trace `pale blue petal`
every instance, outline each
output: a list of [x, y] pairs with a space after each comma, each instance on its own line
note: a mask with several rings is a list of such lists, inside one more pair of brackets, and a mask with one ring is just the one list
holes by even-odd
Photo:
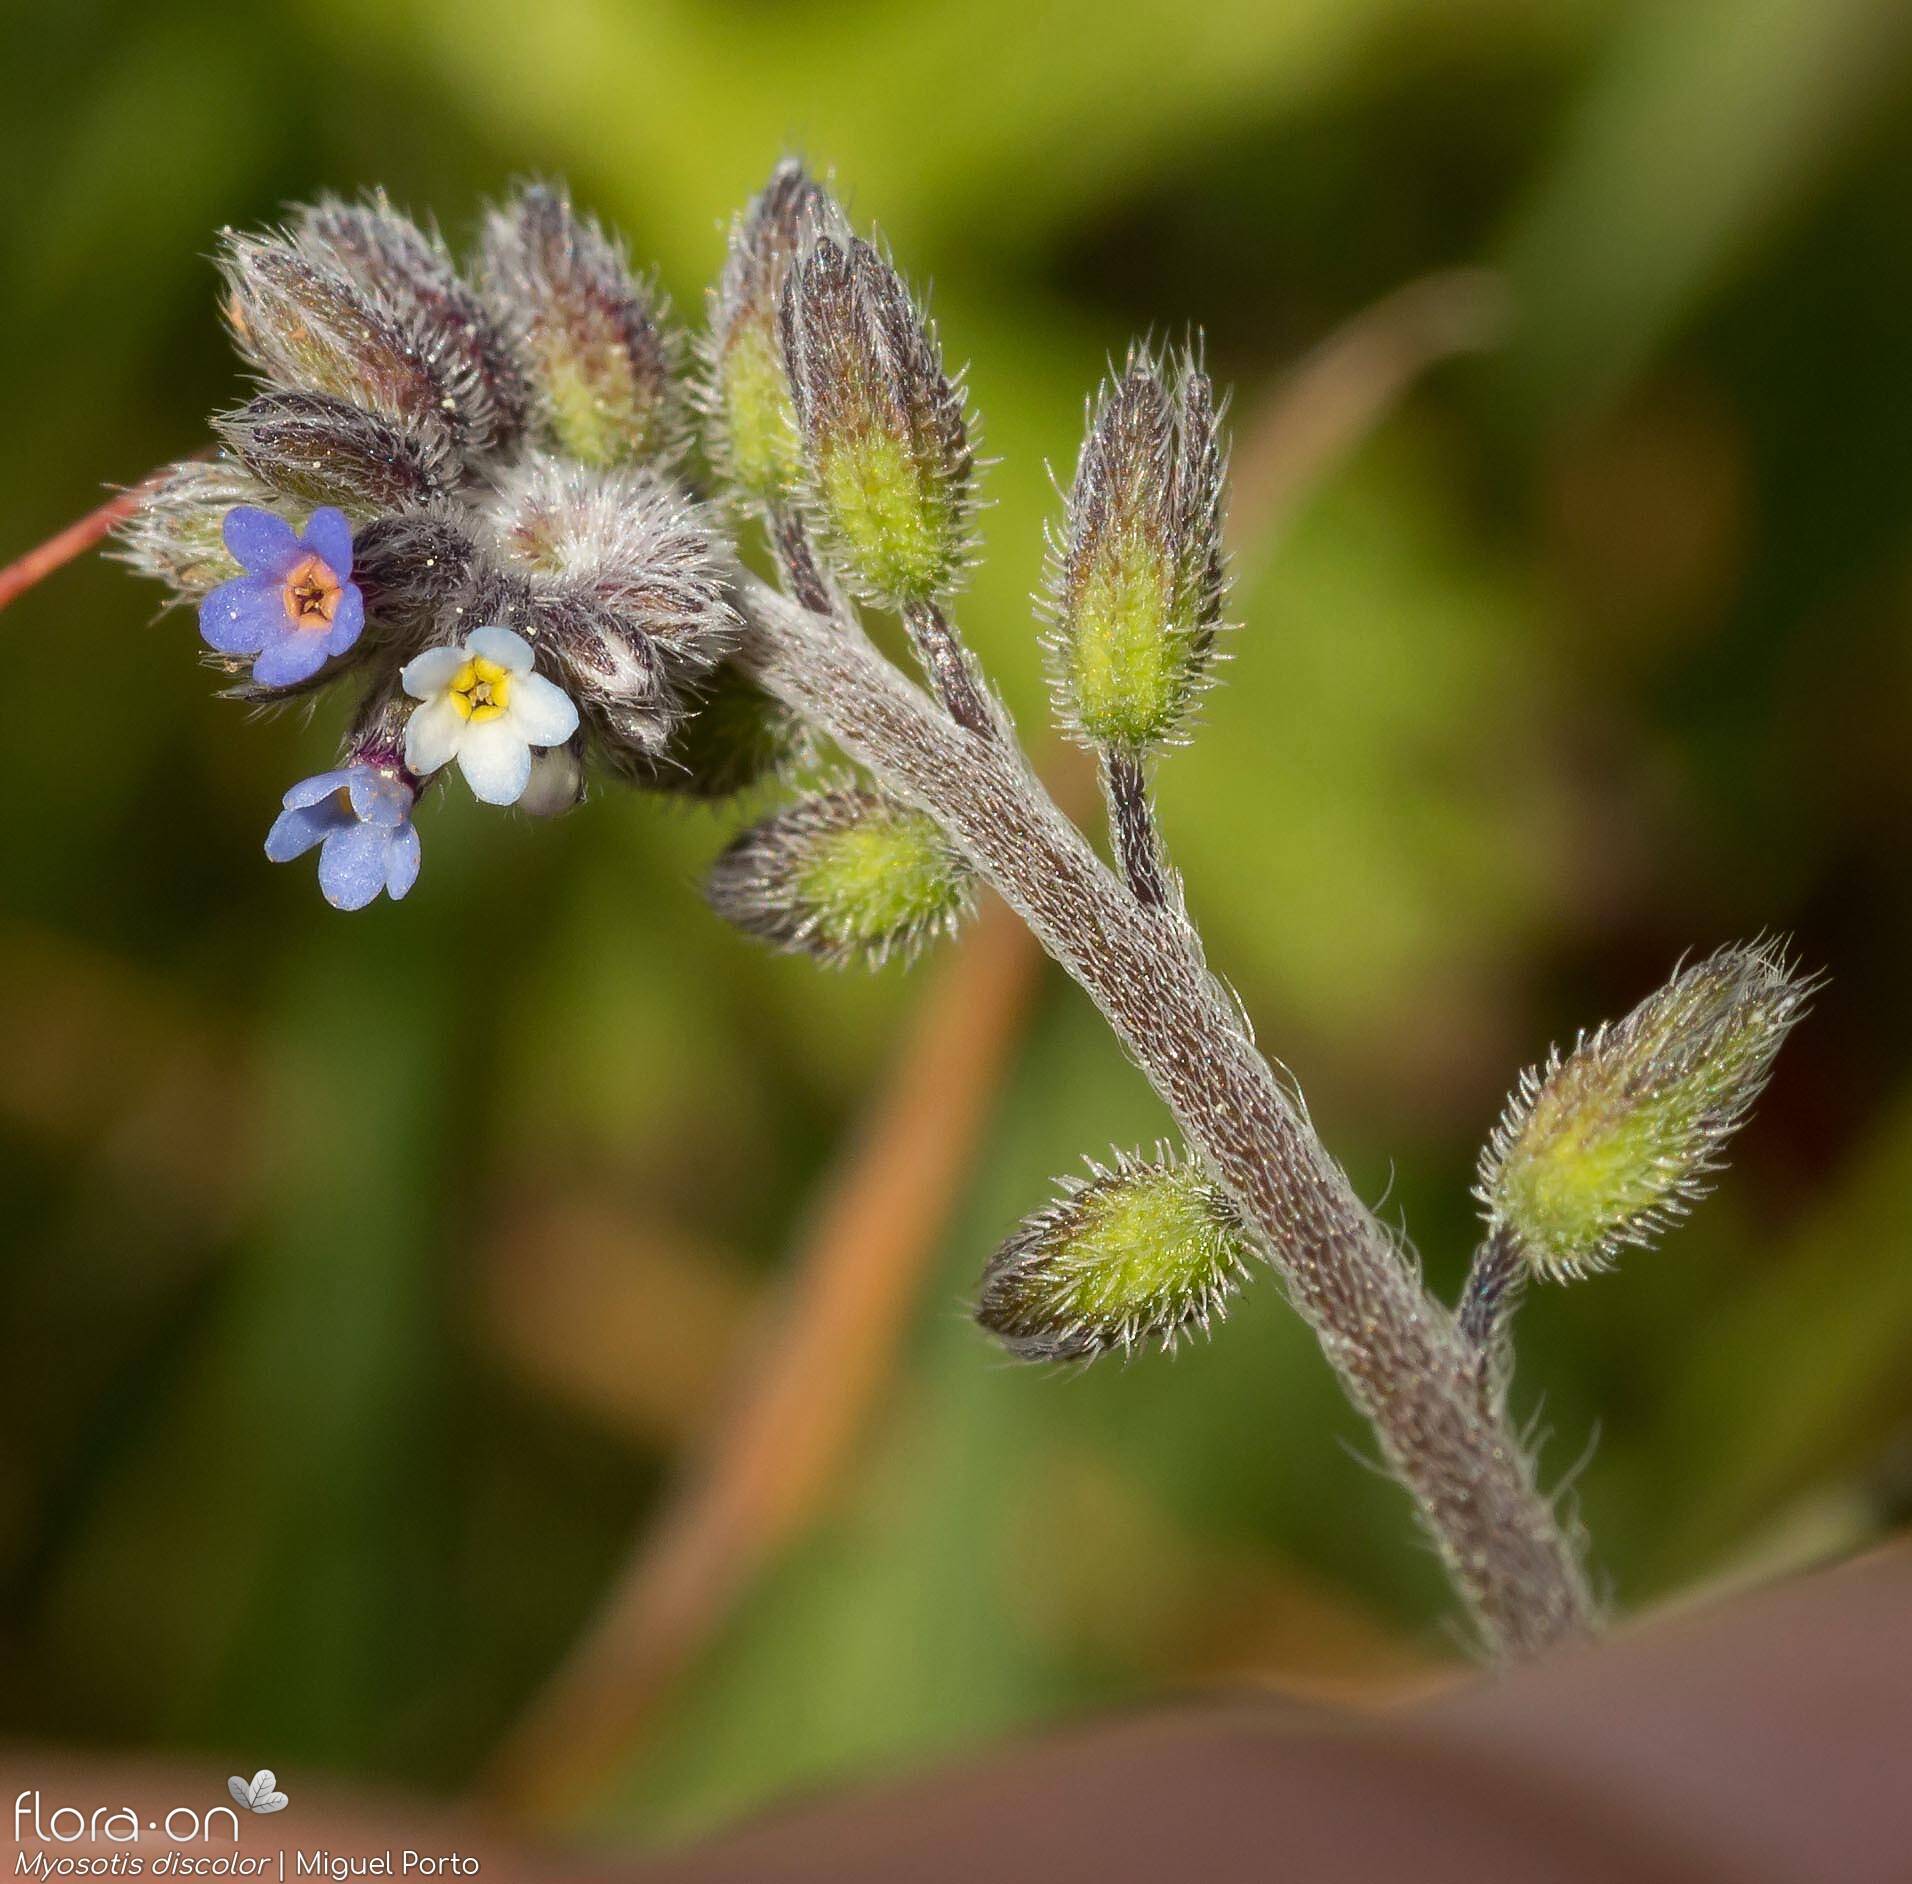
[[319, 556], [342, 582], [350, 575], [353, 561], [352, 532], [345, 516], [337, 508], [325, 507], [313, 511], [300, 537], [305, 549]]
[[341, 591], [326, 641], [329, 654], [336, 655], [344, 653], [356, 642], [363, 628], [365, 619], [362, 594], [357, 585], [347, 583]]
[[252, 670], [253, 681], [264, 687], [283, 687], [293, 685], [313, 676], [327, 660], [326, 637], [305, 630], [292, 630], [261, 653]]
[[303, 554], [299, 540], [289, 523], [272, 512], [257, 507], [240, 505], [226, 512], [221, 531], [228, 550], [251, 574], [275, 579], [284, 575]]
[[352, 785], [357, 768], [340, 768], [310, 777], [296, 784], [286, 792], [282, 802], [289, 809], [313, 807]]
[[394, 901], [402, 899], [417, 880], [422, 860], [422, 847], [418, 832], [409, 823], [388, 834], [385, 856], [387, 892]]
[[229, 580], [208, 592], [199, 605], [199, 621], [202, 638], [215, 650], [234, 655], [258, 655], [285, 623], [280, 586], [275, 579], [248, 575]]
[[363, 909], [385, 889], [387, 833], [375, 827], [355, 821], [346, 829], [334, 832], [325, 839], [318, 870], [321, 892], [334, 907], [347, 910]]
[[349, 817], [340, 807], [294, 808], [282, 812], [274, 822], [265, 841], [265, 850], [269, 859], [276, 863], [290, 862], [337, 832]]
[[390, 828], [404, 824], [414, 804], [414, 793], [407, 784], [369, 765], [355, 765], [348, 774], [352, 806], [358, 817], [370, 824]]

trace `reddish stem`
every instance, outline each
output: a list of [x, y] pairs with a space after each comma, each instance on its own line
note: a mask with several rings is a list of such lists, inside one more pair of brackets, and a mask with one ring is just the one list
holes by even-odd
[[0, 610], [102, 541], [119, 521], [128, 516], [154, 479], [150, 477], [138, 485], [115, 496], [26, 553], [0, 569]]

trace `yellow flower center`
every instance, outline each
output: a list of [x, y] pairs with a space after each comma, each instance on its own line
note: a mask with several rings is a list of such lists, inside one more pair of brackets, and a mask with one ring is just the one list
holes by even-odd
[[282, 586], [283, 605], [294, 627], [303, 630], [323, 630], [331, 627], [343, 587], [332, 568], [317, 556], [306, 558], [287, 573]]
[[500, 717], [509, 705], [510, 671], [489, 660], [477, 658], [465, 662], [452, 681], [450, 697], [463, 719], [480, 723]]

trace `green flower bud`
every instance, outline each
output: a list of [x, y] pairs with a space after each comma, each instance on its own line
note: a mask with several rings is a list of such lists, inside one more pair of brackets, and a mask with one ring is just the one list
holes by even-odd
[[1169, 374], [1150, 354], [1138, 351], [1097, 396], [1068, 503], [1066, 525], [1052, 553], [1049, 605], [1054, 627], [1046, 642], [1058, 717], [1085, 745], [1137, 754], [1177, 738], [1206, 680], [1225, 589], [1221, 542], [1223, 459], [1211, 384], [1190, 353]]
[[806, 952], [828, 964], [879, 966], [894, 953], [909, 955], [937, 934], [950, 933], [973, 906], [972, 872], [928, 816], [861, 787], [844, 787], [809, 796], [744, 832], [718, 857], [706, 890], [711, 904], [728, 922], [782, 950]]
[[1678, 975], [1625, 1018], [1581, 1037], [1564, 1059], [1558, 1052], [1524, 1075], [1482, 1159], [1477, 1191], [1492, 1229], [1510, 1232], [1533, 1269], [1556, 1279], [1608, 1266], [1624, 1245], [1646, 1246], [1691, 1206], [1769, 1077], [1777, 1052], [1813, 990], [1772, 944], [1727, 949]]
[[1018, 1359], [1085, 1360], [1152, 1341], [1171, 1349], [1179, 1336], [1195, 1328], [1205, 1333], [1247, 1275], [1245, 1234], [1226, 1195], [1197, 1169], [1162, 1153], [1153, 1163], [1121, 1153], [1110, 1170], [1093, 1164], [1088, 1181], [1070, 1181], [1061, 1197], [1026, 1219], [990, 1260], [976, 1316]]
[[967, 559], [973, 503], [973, 454], [960, 386], [944, 374], [938, 342], [895, 271], [867, 241], [825, 235], [813, 240], [790, 274], [781, 303], [781, 344], [804, 449], [806, 497], [825, 554], [843, 580], [875, 604], [896, 608], [928, 603], [954, 586]]
[[779, 312], [784, 286], [807, 230], [835, 225], [839, 219], [827, 192], [794, 160], [785, 160], [733, 228], [723, 275], [709, 296], [710, 328], [703, 346], [704, 374], [700, 388], [709, 457], [746, 497], [763, 507], [786, 503], [796, 494], [803, 470], [797, 418], [779, 336]]
[[532, 406], [540, 429], [555, 449], [590, 466], [604, 468], [670, 460], [682, 446], [682, 427], [672, 380], [673, 348], [663, 323], [665, 308], [649, 284], [633, 278], [623, 252], [592, 218], [579, 216], [563, 192], [530, 185], [487, 218], [483, 236], [482, 270], [488, 299], [514, 339], [532, 391]]

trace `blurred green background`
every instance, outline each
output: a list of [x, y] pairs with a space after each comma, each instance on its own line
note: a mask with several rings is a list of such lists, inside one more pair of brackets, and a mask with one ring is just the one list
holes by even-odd
[[[1647, 992], [1685, 951], [1778, 929], [1833, 976], [1715, 1196], [1662, 1252], [1529, 1307], [1516, 1400], [1540, 1412], [1621, 1607], [1864, 1543], [1912, 1507], [1912, 876], [1912, 240], [1912, 13], [1898, 0], [1267, 0], [789, 4], [327, 0], [252, 8], [75, 0], [0, 24], [0, 562], [204, 436], [240, 383], [213, 318], [212, 236], [312, 193], [382, 184], [462, 241], [485, 194], [520, 173], [564, 174], [695, 314], [730, 215], [789, 146], [828, 166], [933, 297], [988, 427], [987, 560], [962, 613], [1027, 729], [1043, 723], [1028, 596], [1087, 390], [1131, 333], [1200, 324], [1245, 442], [1296, 361], [1367, 305], [1428, 271], [1481, 262], [1504, 272], [1514, 323], [1501, 349], [1437, 369], [1243, 555], [1234, 662], [1196, 746], [1164, 769], [1163, 816], [1216, 962], [1307, 1090], [1322, 1133], [1450, 1287], [1469, 1250], [1471, 1161], [1520, 1065]], [[151, 622], [155, 593], [97, 560], [66, 570], [0, 618], [7, 683], [0, 925], [0, 1733], [28, 1740], [183, 1750], [457, 1791], [471, 1784], [590, 1617], [748, 1357], [813, 1202], [855, 1148], [868, 1098], [940, 966], [851, 980], [764, 956], [714, 924], [695, 891], [727, 819], [607, 793], [555, 828], [435, 803], [417, 892], [347, 921], [259, 850], [281, 789], [330, 762], [332, 722], [253, 721], [209, 696], [187, 617]], [[1209, 1345], [1071, 1379], [1005, 1368], [962, 1312], [986, 1251], [1080, 1154], [1158, 1136], [1162, 1115], [1070, 985], [1045, 976], [876, 1411], [807, 1532], [750, 1590], [642, 1742], [586, 1773], [591, 1828], [617, 1840], [679, 1836], [805, 1788], [906, 1766], [1016, 1730], [1226, 1680], [1360, 1696], [1454, 1650], [1439, 1578], [1300, 1327], [1264, 1285]]]

